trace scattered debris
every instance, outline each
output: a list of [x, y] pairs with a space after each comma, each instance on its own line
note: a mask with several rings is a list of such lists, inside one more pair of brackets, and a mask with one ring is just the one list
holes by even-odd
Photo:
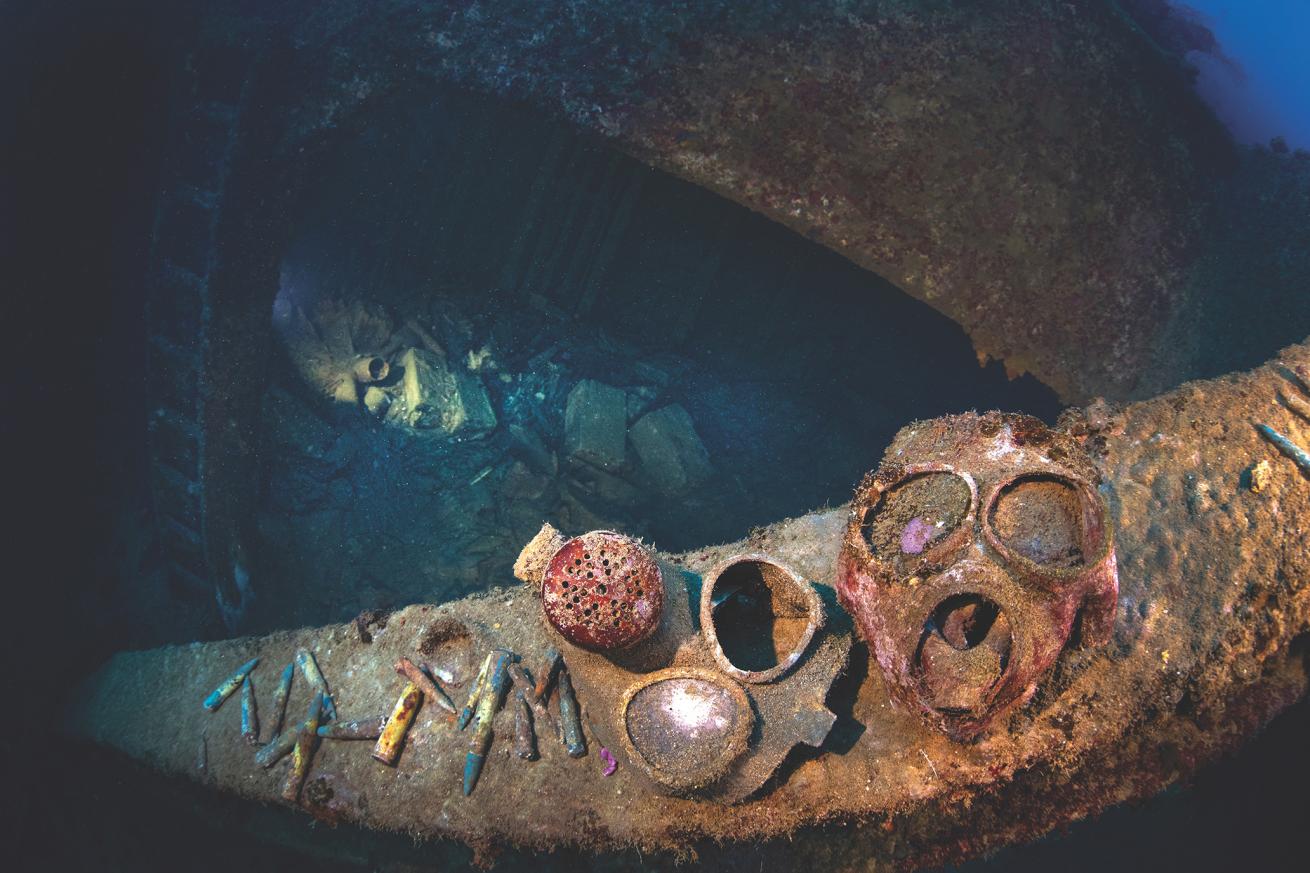
[[389, 610], [368, 609], [361, 612], [352, 622], [360, 642], [366, 644], [371, 644], [373, 640], [373, 629], [380, 631], [386, 627]]
[[626, 454], [626, 395], [622, 390], [594, 380], [582, 380], [569, 392], [565, 413], [565, 451], [569, 457], [605, 469], [619, 469], [624, 465]]
[[260, 659], [256, 657], [245, 663], [232, 674], [220, 683], [203, 701], [203, 707], [211, 712], [217, 711], [224, 701], [229, 697], [242, 685], [249, 674], [257, 665]]
[[1249, 473], [1249, 487], [1251, 492], [1257, 494], [1262, 493], [1268, 486], [1271, 480], [1272, 473], [1272, 469], [1268, 460], [1261, 460], [1250, 468]]
[[499, 368], [491, 348], [488, 344], [476, 351], [470, 349], [466, 356], [466, 366], [469, 371], [476, 372], [494, 372]]
[[645, 415], [632, 426], [629, 435], [634, 449], [641, 463], [642, 471], [658, 491], [669, 496], [681, 494], [701, 484], [714, 473], [708, 453], [694, 427], [690, 414], [681, 405], [673, 404]]

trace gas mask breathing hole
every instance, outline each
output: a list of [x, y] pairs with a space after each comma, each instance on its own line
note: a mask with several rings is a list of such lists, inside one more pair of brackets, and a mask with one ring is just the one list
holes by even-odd
[[733, 666], [743, 671], [751, 672], [771, 669], [796, 650], [813, 618], [809, 602], [785, 571], [765, 562], [745, 560], [732, 565], [720, 575], [715, 583], [712, 619], [719, 644], [724, 655]]
[[960, 476], [944, 472], [930, 472], [911, 477], [888, 489], [867, 512], [864, 519], [863, 531], [872, 553], [880, 560], [900, 564], [911, 560], [955, 530], [969, 513], [971, 499], [971, 488]]
[[1085, 540], [1082, 496], [1074, 485], [1060, 478], [1038, 475], [1018, 479], [1002, 490], [991, 509], [989, 523], [998, 540], [1009, 550], [1042, 566], [1058, 569], [1067, 569], [1084, 565], [1088, 546]]
[[947, 643], [957, 650], [971, 649], [986, 640], [1000, 613], [1000, 609], [994, 602], [975, 594], [961, 594], [948, 598], [939, 605], [933, 614], [932, 621], [935, 629]]

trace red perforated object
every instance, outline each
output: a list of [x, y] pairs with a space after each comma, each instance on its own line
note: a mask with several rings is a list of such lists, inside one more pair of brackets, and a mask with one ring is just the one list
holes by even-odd
[[646, 549], [633, 539], [608, 531], [593, 531], [570, 540], [551, 558], [542, 583], [544, 611], [549, 622], [569, 641], [584, 648], [601, 651], [626, 648], [650, 636], [659, 625], [664, 600], [664, 588], [659, 567]]

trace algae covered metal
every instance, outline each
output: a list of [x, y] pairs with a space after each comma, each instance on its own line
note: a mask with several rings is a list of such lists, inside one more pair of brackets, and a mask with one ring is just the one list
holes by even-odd
[[[629, 650], [593, 651], [568, 643], [549, 621], [530, 584], [438, 606], [414, 605], [391, 615], [386, 633], [365, 644], [350, 624], [117, 655], [78, 693], [72, 728], [162, 769], [262, 801], [281, 797], [285, 773], [258, 768], [240, 737], [240, 722], [194, 705], [229, 668], [256, 657], [280, 665], [308, 648], [350, 711], [375, 712], [395, 701], [393, 664], [415, 651], [471, 666], [494, 649], [519, 652], [534, 666], [559, 649], [588, 737], [622, 759], [610, 776], [596, 755], [573, 760], [562, 745], [541, 742], [532, 765], [494, 766], [492, 757], [514, 753], [514, 712], [504, 712], [469, 797], [460, 783], [470, 749], [440, 711], [416, 718], [396, 767], [379, 767], [358, 743], [322, 743], [298, 802], [312, 814], [437, 837], [535, 850], [574, 845], [598, 851], [636, 844], [645, 852], [690, 850], [726, 858], [737, 840], [780, 839], [769, 846], [780, 865], [820, 856], [835, 869], [945, 864], [1039, 835], [1123, 799], [1147, 796], [1185, 777], [1194, 765], [1222, 754], [1306, 692], [1309, 681], [1293, 639], [1310, 629], [1310, 514], [1310, 479], [1251, 425], [1261, 422], [1301, 446], [1310, 443], [1310, 425], [1278, 396], [1289, 389], [1282, 371], [1310, 365], [1310, 346], [1298, 346], [1250, 373], [1188, 385], [1155, 400], [1115, 409], [1070, 410], [1048, 435], [1016, 417], [969, 415], [911, 424], [896, 439], [855, 505], [778, 523], [741, 542], [656, 557], [667, 590], [659, 628]], [[792, 578], [805, 580], [819, 597], [824, 617], [793, 666], [762, 682], [745, 681], [719, 664], [700, 619], [705, 580], [717, 648], [746, 677], [788, 660], [810, 623], [802, 587], [786, 588]], [[867, 600], [863, 581], [848, 594], [857, 622], [837, 603], [843, 559], [894, 593], [887, 612]], [[787, 570], [766, 580], [719, 571], [744, 555]], [[368, 797], [367, 805], [329, 806], [318, 782]], [[511, 676], [503, 653], [499, 690], [473, 695], [472, 706], [494, 708]], [[885, 671], [876, 651], [885, 632], [889, 656], [906, 658], [907, 672]], [[757, 635], [734, 636], [730, 617], [758, 617]], [[700, 747], [668, 739], [693, 732], [715, 739]], [[1250, 469], [1268, 460], [1260, 490], [1250, 489]], [[1154, 753], [1164, 746], [1189, 750], [1186, 762]], [[959, 444], [953, 468], [942, 469], [943, 447]], [[851, 646], [857, 630], [874, 639], [873, 651]], [[299, 710], [310, 691], [298, 683], [290, 704]], [[675, 786], [664, 774], [709, 774]], [[722, 769], [713, 750], [739, 751]], [[1038, 609], [1022, 598], [1045, 591]], [[753, 724], [743, 744], [738, 718]], [[208, 749], [202, 778], [196, 748]]]

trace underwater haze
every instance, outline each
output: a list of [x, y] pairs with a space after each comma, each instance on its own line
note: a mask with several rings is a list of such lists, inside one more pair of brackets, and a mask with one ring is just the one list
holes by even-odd
[[1006, 5], [901, 0], [664, 4], [636, 0], [198, 3], [15, 0], [0, 7], [0, 243], [7, 331], [8, 587], [12, 602], [9, 863], [16, 870], [797, 870], [1290, 870], [1304, 867], [1310, 628], [1310, 132], [1310, 5], [1270, 0], [1032, 0]]

